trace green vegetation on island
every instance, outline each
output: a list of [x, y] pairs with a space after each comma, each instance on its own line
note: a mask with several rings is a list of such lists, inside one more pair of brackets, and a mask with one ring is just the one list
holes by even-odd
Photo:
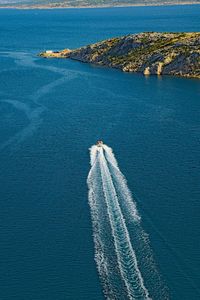
[[47, 51], [40, 53], [40, 56], [48, 58], [52, 57], [57, 58], [68, 58], [98, 65], [107, 66], [120, 69], [125, 72], [139, 72], [148, 75], [152, 74], [163, 75], [173, 75], [187, 77], [200, 78], [200, 32], [186, 33], [172, 33], [144, 32], [146, 33], [134, 34], [121, 37], [113, 38], [90, 45], [73, 50], [66, 49], [58, 52]]

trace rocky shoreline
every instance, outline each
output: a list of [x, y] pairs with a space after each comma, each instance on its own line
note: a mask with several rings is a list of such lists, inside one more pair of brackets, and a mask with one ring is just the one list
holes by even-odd
[[145, 75], [171, 75], [194, 78], [200, 78], [200, 32], [184, 33], [172, 33], [144, 32], [146, 33], [133, 34], [122, 37], [113, 38], [73, 50], [67, 49], [55, 52], [51, 51], [46, 51], [39, 54], [41, 57], [50, 58], [68, 58], [88, 63], [116, 68], [120, 69], [125, 72], [135, 72], [142, 73]]
[[156, 6], [166, 6], [187, 5], [198, 5], [200, 4], [198, 0], [190, 1], [174, 1], [176, 2], [168, 0], [170, 1], [165, 1], [161, 3], [157, 2], [147, 3], [145, 3], [138, 1], [138, 3], [128, 3], [130, 2], [125, 3], [121, 3], [115, 4], [117, 3], [99, 4], [93, 5], [85, 3], [85, 5], [82, 5], [74, 3], [74, 5], [73, 5], [66, 3], [60, 3], [54, 2], [56, 3], [42, 4], [17, 4], [19, 5], [13, 4], [8, 4], [0, 5], [0, 9], [26, 9], [24, 10], [33, 9], [71, 9], [76, 8], [80, 9], [89, 8], [100, 8], [129, 7], [135, 7]]

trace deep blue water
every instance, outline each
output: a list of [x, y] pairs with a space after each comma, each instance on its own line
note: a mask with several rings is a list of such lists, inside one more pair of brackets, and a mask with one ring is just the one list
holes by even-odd
[[93, 66], [68, 60], [44, 60], [36, 56], [39, 51], [47, 49], [73, 48], [113, 36], [144, 31], [199, 31], [200, 17], [200, 6], [171, 6], [165, 7], [65, 10], [0, 10], [0, 163], [1, 169], [0, 250], [0, 300], [7, 300], [65, 300], [93, 300], [104, 299], [95, 266], [90, 211], [88, 204], [86, 179], [89, 169], [89, 157], [88, 148], [99, 139], [103, 139], [114, 151], [121, 169], [127, 178], [129, 187], [135, 197], [142, 220], [143, 227], [149, 236], [157, 265], [169, 291], [170, 299], [181, 300], [200, 300], [199, 221], [199, 203], [200, 189], [199, 185], [200, 131], [199, 96], [200, 85], [198, 80], [169, 77], [146, 77]]

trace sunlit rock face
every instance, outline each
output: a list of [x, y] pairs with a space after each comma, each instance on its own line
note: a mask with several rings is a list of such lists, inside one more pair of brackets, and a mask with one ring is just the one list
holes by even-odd
[[75, 51], [70, 54], [71, 58], [82, 60], [85, 62], [90, 62], [109, 66], [119, 68], [127, 72], [142, 72], [148, 74], [159, 74], [157, 75], [165, 74], [178, 75], [192, 77], [200, 77], [200, 33], [140, 33], [142, 34], [130, 35], [125, 37], [113, 39], [82, 48]]
[[164, 74], [188, 77], [200, 78], [200, 33], [170, 33], [144, 32], [146, 33], [135, 34], [122, 37], [114, 38], [103, 41], [74, 50], [63, 50], [51, 55], [43, 53], [40, 56], [49, 57], [54, 57], [69, 58], [85, 62], [117, 68], [121, 69], [125, 72], [140, 72], [146, 75], [152, 75], [150, 74], [160, 75]]

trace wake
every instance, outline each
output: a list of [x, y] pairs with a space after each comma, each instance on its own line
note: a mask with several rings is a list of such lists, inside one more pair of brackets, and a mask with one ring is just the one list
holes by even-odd
[[168, 299], [167, 295], [153, 261], [152, 253], [149, 245], [147, 236], [141, 227], [140, 222], [140, 217], [137, 210], [136, 205], [128, 188], [126, 180], [120, 170], [111, 148], [105, 145], [100, 147], [96, 146], [92, 146], [90, 150], [90, 159], [91, 167], [87, 181], [89, 189], [89, 203], [91, 211], [95, 249], [95, 259], [105, 295], [107, 299], [142, 299], [146, 300], [155, 299]]

